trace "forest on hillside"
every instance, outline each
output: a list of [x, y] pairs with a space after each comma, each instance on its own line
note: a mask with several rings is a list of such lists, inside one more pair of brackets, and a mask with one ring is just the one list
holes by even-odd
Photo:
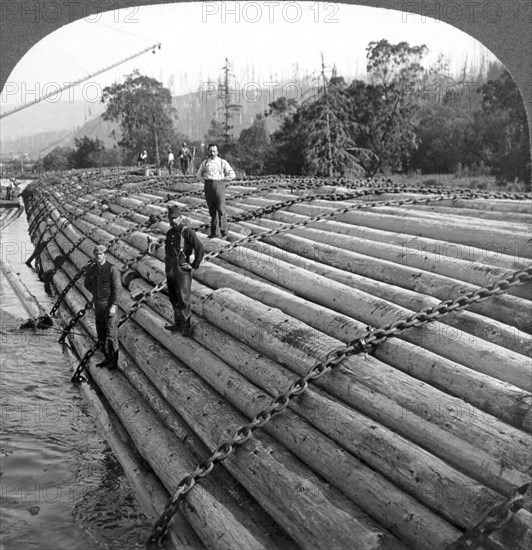
[[100, 140], [85, 136], [77, 141], [75, 149], [58, 147], [42, 159], [42, 169], [58, 169], [134, 163], [140, 150], [146, 147], [151, 164], [164, 165], [168, 149], [177, 152], [182, 141], [187, 141], [200, 158], [207, 143], [216, 142], [221, 152], [240, 174], [280, 174], [349, 177], [400, 174], [451, 174], [474, 177], [493, 176], [499, 184], [518, 181], [530, 185], [530, 138], [524, 105], [516, 84], [501, 64], [491, 64], [485, 74], [452, 77], [443, 57], [427, 70], [422, 63], [427, 53], [426, 46], [411, 46], [405, 42], [393, 44], [381, 39], [367, 46], [367, 79], [348, 81], [333, 68], [327, 71], [324, 60], [316, 83], [297, 98], [279, 96], [257, 115], [249, 127], [235, 135], [234, 127], [242, 108], [231, 87], [231, 67], [227, 59], [216, 92], [219, 107], [202, 141], [191, 141], [179, 124], [180, 114], [173, 103], [170, 91], [159, 82], [135, 71], [121, 83], [105, 88], [102, 100], [107, 107], [102, 119], [116, 124], [115, 147], [107, 149]]

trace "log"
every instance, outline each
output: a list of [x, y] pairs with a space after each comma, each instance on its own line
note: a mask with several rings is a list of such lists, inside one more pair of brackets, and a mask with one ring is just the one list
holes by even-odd
[[[503, 224], [498, 220], [494, 220], [487, 218], [474, 218], [447, 214], [444, 218], [449, 224], [465, 231], [486, 230], [491, 230], [516, 233], [517, 232], [529, 232], [530, 228], [526, 223], [522, 223], [517, 221], [512, 214], [507, 213]], [[427, 224], [434, 225], [439, 224], [443, 217], [438, 213], [434, 213], [427, 211], [419, 211], [406, 208], [402, 205], [400, 206], [374, 206], [368, 211], [373, 213], [394, 216], [398, 218], [426, 220]], [[318, 206], [330, 208], [333, 207], [339, 208], [353, 204], [353, 202], [336, 202], [332, 204], [330, 201], [320, 200], [315, 200], [312, 204]]]
[[454, 208], [473, 208], [481, 210], [503, 212], [532, 214], [532, 202], [529, 200], [492, 199], [491, 199], [445, 199], [439, 203], [443, 206], [451, 206]]
[[48, 317], [47, 313], [35, 297], [29, 290], [23, 282], [14, 271], [10, 263], [0, 259], [0, 270], [19, 299], [23, 307], [30, 317], [35, 321], [40, 317]]
[[407, 209], [422, 212], [428, 212], [442, 214], [450, 214], [456, 216], [494, 220], [506, 222], [510, 216], [513, 221], [528, 224], [532, 223], [532, 213], [528, 214], [524, 213], [512, 212], [510, 214], [507, 212], [501, 212], [493, 210], [489, 211], [471, 208], [459, 208], [446, 206], [407, 204], [402, 207]]

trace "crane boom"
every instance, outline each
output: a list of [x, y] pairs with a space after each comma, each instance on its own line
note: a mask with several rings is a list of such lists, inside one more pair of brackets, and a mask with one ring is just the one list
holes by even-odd
[[93, 77], [103, 73], [149, 51], [153, 51], [154, 54], [156, 48], [161, 49], [161, 43], [157, 43], [144, 49], [102, 69], [90, 74], [85, 77], [74, 82], [69, 83], [64, 86], [63, 87], [46, 94], [28, 103], [22, 105], [4, 113], [0, 113], [0, 119], [11, 115], [55, 95], [80, 84]]

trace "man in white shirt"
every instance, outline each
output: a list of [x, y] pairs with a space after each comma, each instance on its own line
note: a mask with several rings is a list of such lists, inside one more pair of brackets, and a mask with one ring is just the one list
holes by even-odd
[[172, 169], [174, 165], [174, 155], [171, 149], [169, 149], [168, 152], [168, 157], [167, 161], [169, 173], [170, 176], [172, 173]]
[[197, 173], [198, 179], [203, 180], [205, 185], [204, 190], [211, 220], [210, 238], [226, 238], [227, 234], [227, 220], [225, 204], [225, 182], [235, 180], [236, 174], [228, 162], [218, 157], [218, 149], [216, 144], [209, 144], [208, 149], [209, 158], [203, 161]]

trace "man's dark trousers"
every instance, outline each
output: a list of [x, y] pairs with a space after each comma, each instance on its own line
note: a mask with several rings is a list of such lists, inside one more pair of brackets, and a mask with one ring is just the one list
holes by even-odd
[[174, 313], [174, 320], [175, 324], [178, 329], [190, 329], [191, 315], [191, 293], [192, 273], [189, 271], [183, 271], [179, 268], [175, 273], [176, 277], [167, 278], [167, 285], [170, 301], [173, 307]]
[[107, 301], [103, 302], [96, 301], [94, 305], [95, 309], [95, 317], [97, 334], [100, 345], [104, 348], [104, 352], [110, 357], [119, 350], [118, 338], [117, 315], [111, 316], [109, 314], [109, 306]]
[[225, 236], [227, 232], [227, 221], [225, 201], [225, 180], [205, 180], [205, 184], [204, 188], [205, 192], [205, 196], [211, 219], [211, 236], [220, 237], [220, 231], [222, 236]]

